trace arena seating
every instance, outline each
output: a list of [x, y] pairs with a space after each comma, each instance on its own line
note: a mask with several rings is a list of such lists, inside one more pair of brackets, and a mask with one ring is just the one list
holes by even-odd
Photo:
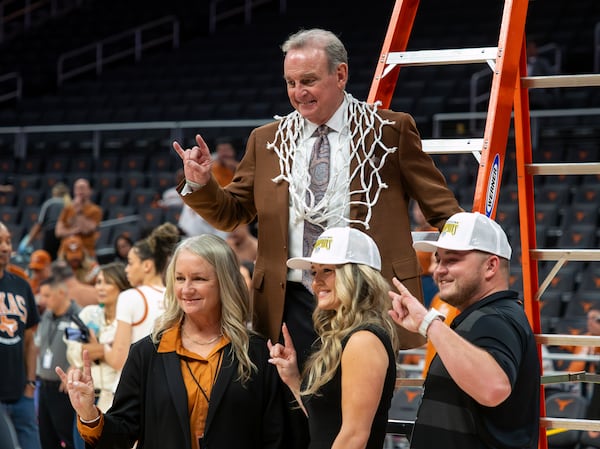
[[[217, 119], [265, 119], [290, 111], [281, 74], [282, 57], [278, 46], [288, 34], [302, 27], [322, 26], [338, 32], [348, 47], [350, 59], [349, 92], [363, 100], [367, 95], [394, 1], [374, 2], [367, 8], [348, 8], [346, 0], [288, 2], [287, 12], [280, 16], [277, 2], [263, 6], [254, 13], [252, 23], [244, 26], [241, 18], [232, 18], [220, 24], [215, 35], [208, 35], [206, 13], [193, 1], [152, 2], [111, 0], [109, 8], [107, 2], [91, 1], [73, 13], [32, 30], [0, 46], [3, 69], [31, 66], [25, 73], [24, 99], [18, 104], [0, 104], [0, 126]], [[91, 133], [32, 134], [28, 141], [26, 159], [15, 159], [11, 135], [0, 134], [0, 184], [14, 184], [19, 190], [12, 194], [0, 194], [0, 218], [11, 225], [16, 243], [27, 232], [52, 184], [59, 180], [71, 183], [78, 177], [89, 177], [96, 192], [95, 200], [104, 207], [106, 220], [139, 213], [149, 224], [177, 219], [177, 211], [165, 211], [152, 207], [153, 199], [172, 184], [178, 159], [170, 147], [171, 129], [104, 132], [99, 157], [93, 157]], [[139, 62], [127, 61], [107, 67], [99, 77], [83, 76], [56, 87], [56, 57], [62, 52], [167, 14], [174, 14], [182, 19], [181, 46], [176, 50], [164, 48], [148, 54]], [[599, 178], [589, 176], [547, 180], [536, 187], [539, 246], [559, 247], [562, 241], [598, 247]], [[414, 49], [496, 45], [500, 2], [465, 1], [458, 7], [442, 0], [432, 0], [429, 7], [421, 7], [408, 48]], [[531, 3], [526, 31], [540, 43], [556, 42], [563, 50], [563, 73], [591, 72], [594, 18], [600, 17], [600, 1], [580, 0], [576, 9], [567, 0], [549, 0]], [[392, 108], [413, 113], [423, 137], [431, 137], [431, 116], [438, 112], [468, 112], [469, 78], [478, 68], [459, 65], [402, 69]], [[534, 156], [538, 161], [599, 160], [600, 154], [597, 115], [586, 118], [548, 118], [540, 121], [539, 139]], [[510, 138], [497, 216], [508, 231], [517, 257], [520, 253], [514, 162], [514, 144]], [[477, 164], [470, 155], [434, 157], [465, 209], [471, 208]], [[547, 307], [564, 314], [564, 304], [588, 283], [591, 264], [582, 264], [567, 275], [566, 287], [555, 285], [546, 294], [559, 297], [563, 307]], [[567, 91], [558, 95], [556, 107], [585, 108], [600, 106], [599, 89]], [[187, 142], [200, 130], [210, 142], [225, 134], [237, 138], [241, 151], [249, 127], [183, 130], [181, 136]], [[101, 244], [111, 246], [114, 233], [103, 232]], [[514, 288], [521, 289], [517, 268]], [[579, 232], [565, 232], [565, 224]]]

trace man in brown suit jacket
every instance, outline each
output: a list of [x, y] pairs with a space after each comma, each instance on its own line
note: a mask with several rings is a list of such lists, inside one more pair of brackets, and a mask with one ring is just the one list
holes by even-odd
[[[248, 140], [245, 154], [231, 183], [225, 188], [220, 187], [210, 172], [210, 152], [202, 137], [196, 136], [197, 145], [185, 150], [175, 141], [173, 145], [183, 162], [185, 180], [177, 187], [185, 202], [215, 227], [229, 231], [258, 217], [258, 253], [253, 278], [254, 327], [273, 341], [279, 341], [282, 322], [286, 322], [301, 360], [308, 354], [313, 339], [311, 314], [314, 307], [313, 295], [302, 286], [299, 276], [286, 268], [286, 260], [302, 249], [302, 224], [304, 219], [326, 216], [319, 224], [323, 226], [347, 225], [354, 226], [370, 235], [377, 243], [382, 257], [382, 273], [390, 281], [395, 275], [417, 297], [422, 298], [419, 264], [412, 246], [411, 229], [408, 208], [410, 197], [418, 202], [428, 222], [440, 230], [448, 217], [462, 210], [433, 161], [422, 149], [420, 137], [413, 118], [405, 113], [378, 109], [352, 98], [345, 90], [348, 74], [347, 55], [343, 45], [336, 36], [325, 30], [312, 29], [295, 33], [282, 47], [285, 54], [284, 75], [290, 100], [296, 111], [281, 119], [253, 130]], [[308, 154], [314, 140], [312, 132], [321, 124], [329, 125], [332, 161], [328, 193], [318, 205], [305, 203], [306, 183], [302, 188], [302, 179], [306, 178]], [[417, 334], [399, 330], [402, 345], [406, 348], [419, 346], [425, 341]]]

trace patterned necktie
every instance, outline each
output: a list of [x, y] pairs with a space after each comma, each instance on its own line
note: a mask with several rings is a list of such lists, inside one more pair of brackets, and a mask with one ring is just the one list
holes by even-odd
[[[330, 162], [330, 145], [327, 135], [331, 129], [325, 125], [320, 125], [314, 133], [317, 137], [314, 143], [309, 164], [309, 171], [311, 178], [309, 188], [314, 198], [314, 205], [318, 204], [324, 196], [329, 182]], [[310, 256], [317, 237], [324, 231], [325, 222], [322, 226], [316, 225], [305, 220], [304, 223], [303, 246], [303, 257]], [[305, 287], [312, 293], [312, 276], [307, 270], [303, 271], [302, 282]], [[307, 204], [310, 204], [310, 192], [307, 192]]]

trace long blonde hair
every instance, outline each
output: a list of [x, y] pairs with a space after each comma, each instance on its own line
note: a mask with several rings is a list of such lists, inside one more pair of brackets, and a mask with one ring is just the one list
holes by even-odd
[[205, 234], [185, 239], [178, 244], [166, 269], [165, 311], [157, 321], [152, 333], [152, 340], [157, 344], [165, 330], [181, 325], [184, 318], [184, 314], [174, 293], [175, 273], [175, 264], [181, 252], [186, 251], [200, 257], [210, 264], [215, 270], [219, 286], [221, 309], [221, 332], [230, 339], [234, 355], [239, 360], [238, 371], [238, 379], [243, 383], [249, 380], [253, 372], [257, 369], [248, 356], [250, 333], [246, 326], [249, 315], [249, 293], [245, 282], [240, 272], [237, 257], [228, 244], [222, 239], [214, 235]]
[[313, 322], [321, 343], [320, 349], [311, 355], [307, 362], [303, 376], [306, 380], [304, 389], [301, 394], [305, 395], [316, 394], [320, 388], [332, 379], [341, 362], [342, 348], [342, 340], [356, 329], [368, 325], [376, 326], [384, 330], [390, 337], [395, 355], [399, 346], [395, 326], [388, 314], [391, 307], [391, 300], [388, 294], [390, 287], [380, 272], [366, 265], [356, 264], [345, 264], [336, 268], [335, 292], [341, 304], [334, 310], [322, 310], [317, 308], [313, 314]]

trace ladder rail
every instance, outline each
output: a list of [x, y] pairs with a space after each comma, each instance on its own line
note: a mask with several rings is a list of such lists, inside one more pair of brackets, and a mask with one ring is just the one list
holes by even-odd
[[[440, 126], [436, 127], [435, 139], [422, 139], [423, 150], [430, 154], [473, 153], [479, 164], [472, 210], [495, 218], [500, 186], [511, 122], [514, 118], [520, 229], [522, 257], [524, 308], [536, 336], [538, 355], [542, 361], [541, 345], [553, 342], [573, 343], [572, 336], [557, 335], [548, 337], [541, 334], [540, 311], [541, 295], [564, 264], [571, 260], [600, 260], [600, 249], [537, 249], [533, 181], [537, 175], [577, 175], [600, 174], [600, 162], [543, 164], [533, 163], [531, 117], [539, 112], [539, 117], [556, 115], [557, 111], [534, 111], [533, 115], [529, 108], [528, 89], [564, 87], [600, 86], [600, 75], [557, 75], [541, 77], [527, 76], [525, 25], [528, 6], [528, 0], [505, 0], [498, 46], [466, 49], [404, 51], [414, 22], [418, 0], [396, 0], [393, 15], [380, 56], [368, 99], [372, 103], [379, 102], [385, 108], [389, 107], [400, 67], [451, 64], [485, 63], [493, 70], [487, 112], [483, 114], [471, 110], [471, 120], [478, 118], [485, 119], [483, 138], [460, 139], [440, 139]], [[539, 449], [547, 449], [547, 428], [598, 428], [598, 422], [586, 420], [565, 420], [546, 416], [544, 389], [540, 388], [540, 419]], [[542, 375], [542, 384], [560, 381], [598, 381], [599, 377], [592, 378], [588, 373], [569, 373], [553, 378]], [[538, 263], [543, 260], [554, 260], [556, 265], [539, 285]], [[397, 385], [420, 385], [421, 379], [397, 379]], [[583, 337], [580, 342], [587, 345], [592, 341]]]
[[386, 72], [386, 63], [388, 53], [392, 51], [403, 51], [406, 49], [409, 37], [412, 29], [419, 4], [419, 0], [396, 0], [389, 25], [386, 34], [378, 62], [375, 69], [375, 73], [368, 97], [367, 101], [373, 104], [379, 101], [383, 108], [388, 108], [390, 104], [399, 74], [400, 67], [395, 67], [393, 70]]

